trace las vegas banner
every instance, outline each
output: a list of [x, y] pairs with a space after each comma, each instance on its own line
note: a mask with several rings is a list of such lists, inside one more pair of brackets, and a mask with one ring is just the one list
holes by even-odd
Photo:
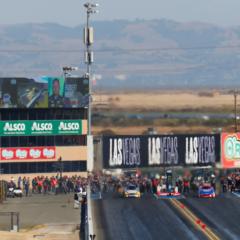
[[213, 165], [220, 160], [220, 134], [198, 134], [194, 135], [157, 135], [125, 136], [103, 136], [103, 168], [133, 168], [137, 167], [172, 166], [204, 166]]

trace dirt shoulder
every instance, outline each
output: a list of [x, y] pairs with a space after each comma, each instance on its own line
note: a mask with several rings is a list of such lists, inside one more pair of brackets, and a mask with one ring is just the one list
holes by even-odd
[[[15, 240], [28, 239], [44, 239], [48, 240], [57, 239], [75, 240], [79, 239], [78, 227], [80, 223], [80, 209], [73, 209], [73, 194], [60, 195], [56, 195], [48, 194], [49, 195], [36, 194], [28, 197], [9, 199], [0, 205], [0, 212], [19, 212], [20, 216], [20, 233], [10, 232], [10, 217], [0, 217], [0, 229], [5, 231], [0, 231], [1, 240], [7, 240], [11, 239]], [[16, 225], [16, 221], [14, 218], [14, 225]]]

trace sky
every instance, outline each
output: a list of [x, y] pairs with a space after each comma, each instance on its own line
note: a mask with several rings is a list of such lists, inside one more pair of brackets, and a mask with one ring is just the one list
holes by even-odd
[[[164, 18], [181, 22], [196, 21], [211, 23], [221, 26], [233, 26], [240, 25], [240, 0], [96, 0], [101, 5], [98, 7], [99, 13], [90, 18], [95, 21], [104, 20], [126, 19], [128, 20], [143, 19], [159, 19]], [[83, 5], [86, 1], [80, 0], [0, 0], [0, 24], [33, 23], [53, 22], [68, 26], [76, 26], [85, 23], [86, 15]]]

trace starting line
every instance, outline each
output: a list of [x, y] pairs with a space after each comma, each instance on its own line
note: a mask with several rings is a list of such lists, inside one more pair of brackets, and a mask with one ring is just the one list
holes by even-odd
[[101, 192], [97, 192], [93, 193], [90, 193], [90, 198], [93, 200], [97, 200], [102, 199], [102, 195]]
[[158, 194], [154, 194], [154, 197], [157, 199], [183, 199], [186, 197], [182, 195], [178, 196], [171, 195], [165, 196], [167, 195], [161, 196], [156, 195]]

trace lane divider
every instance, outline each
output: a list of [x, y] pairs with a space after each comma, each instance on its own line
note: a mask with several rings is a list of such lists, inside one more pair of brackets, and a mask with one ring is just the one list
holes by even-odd
[[185, 218], [186, 218], [198, 229], [209, 239], [212, 240], [220, 240], [220, 239], [209, 227], [194, 214], [183, 204], [176, 199], [170, 199], [170, 200], [172, 204], [176, 209], [180, 211], [181, 214], [185, 216]]

